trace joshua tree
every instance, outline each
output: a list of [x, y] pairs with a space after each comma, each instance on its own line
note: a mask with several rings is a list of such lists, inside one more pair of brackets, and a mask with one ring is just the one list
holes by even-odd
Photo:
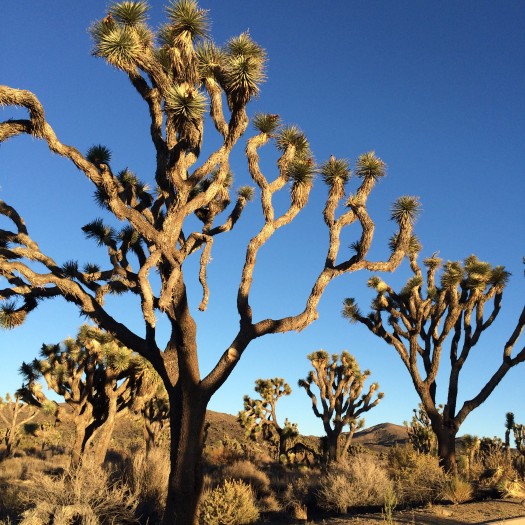
[[416, 452], [424, 454], [434, 454], [437, 450], [437, 441], [436, 436], [432, 429], [430, 420], [422, 404], [419, 404], [418, 409], [414, 409], [412, 419], [410, 423], [404, 422], [410, 441]]
[[[341, 355], [339, 364], [339, 355], [334, 353], [331, 357], [323, 350], [311, 353], [307, 356], [314, 368], [305, 380], [299, 380], [298, 384], [305, 389], [312, 402], [312, 408], [315, 415], [322, 420], [327, 437], [327, 458], [329, 462], [339, 462], [345, 455], [350, 445], [355, 431], [363, 427], [365, 421], [359, 417], [377, 405], [383, 397], [383, 393], [378, 393], [372, 402], [372, 398], [378, 387], [378, 383], [373, 383], [366, 394], [362, 394], [365, 382], [371, 374], [369, 370], [361, 371], [354, 357], [345, 350]], [[322, 411], [319, 409], [317, 397], [312, 390], [312, 383], [318, 388]], [[345, 426], [350, 426], [343, 444], [339, 439]]]
[[512, 412], [508, 412], [507, 414], [506, 412], [505, 429], [506, 427], [505, 436], [505, 447], [506, 451], [510, 452], [510, 435], [513, 430], [514, 430], [515, 422], [515, 417], [513, 413]]
[[[57, 418], [71, 418], [75, 426], [75, 438], [72, 450], [72, 465], [78, 465], [89, 444], [94, 443], [94, 460], [99, 463], [103, 462], [110, 442], [117, 414], [130, 408], [139, 395], [142, 371], [131, 351], [119, 343], [110, 335], [95, 328], [84, 325], [80, 329], [76, 339], [68, 338], [61, 344], [43, 344], [41, 351], [42, 360], [35, 359], [31, 364], [23, 363], [21, 371], [25, 378], [25, 382], [19, 392], [31, 405], [40, 406], [54, 404]], [[48, 387], [64, 398], [71, 410], [66, 412], [56, 403], [46, 399], [36, 381], [40, 376], [44, 378]]]
[[0, 396], [0, 419], [6, 426], [3, 438], [6, 448], [5, 457], [9, 457], [13, 454], [19, 438], [20, 429], [37, 415], [38, 409], [34, 408], [23, 402], [18, 393], [15, 395], [14, 399], [7, 393], [4, 400]]
[[[396, 292], [380, 278], [372, 277], [368, 284], [378, 292], [372, 304], [373, 311], [366, 317], [361, 314], [353, 299], [346, 299], [343, 314], [348, 320], [362, 323], [373, 333], [395, 348], [409, 373], [438, 441], [438, 453], [441, 463], [447, 471], [456, 471], [455, 439], [460, 426], [471, 412], [483, 403], [503, 378], [510, 368], [525, 360], [525, 347], [512, 358], [512, 350], [525, 325], [525, 307], [522, 312], [515, 329], [504, 348], [501, 364], [475, 396], [458, 406], [457, 399], [460, 374], [467, 359], [484, 331], [490, 327], [499, 314], [504, 287], [510, 275], [501, 266], [493, 267], [471, 255], [463, 262], [446, 262], [438, 287], [435, 274], [443, 262], [435, 256], [425, 259], [426, 275], [425, 289], [422, 269], [416, 259], [421, 247], [414, 238], [409, 255], [411, 269], [414, 275], [400, 292]], [[449, 355], [451, 367], [447, 388], [447, 399], [441, 412], [436, 400], [436, 380], [440, 365], [443, 346], [449, 335], [451, 339]], [[491, 303], [490, 313], [486, 316], [485, 311]]]
[[291, 395], [291, 387], [281, 378], [265, 379], [260, 379], [256, 380], [254, 389], [260, 395], [260, 399], [253, 399], [246, 395], [244, 397], [244, 410], [239, 412], [238, 419], [242, 427], [246, 429], [247, 433], [252, 439], [257, 439], [261, 434], [265, 441], [273, 442], [278, 444], [278, 457], [286, 453], [289, 441], [298, 435], [297, 423], [290, 423], [286, 418], [283, 427], [278, 423], [276, 412], [276, 405], [279, 399], [283, 396]]
[[[0, 230], [0, 277], [6, 286], [0, 289], [1, 325], [11, 328], [21, 324], [29, 313], [48, 299], [62, 296], [84, 315], [130, 349], [149, 360], [164, 382], [170, 403], [171, 463], [164, 523], [196, 523], [202, 483], [201, 463], [205, 414], [209, 400], [231, 374], [245, 349], [255, 339], [268, 334], [302, 330], [318, 318], [318, 304], [328, 284], [337, 276], [359, 270], [394, 271], [402, 260], [412, 233], [413, 198], [400, 198], [395, 208], [410, 206], [409, 213], [394, 215], [399, 229], [395, 246], [385, 262], [373, 262], [367, 259], [375, 226], [367, 211], [367, 201], [375, 183], [385, 175], [385, 163], [372, 152], [359, 157], [355, 170], [358, 186], [351, 198], [345, 199], [345, 185], [351, 176], [347, 160], [336, 158], [316, 167], [306, 136], [296, 126], [282, 126], [279, 115], [262, 113], [252, 118], [256, 134], [246, 142], [247, 169], [259, 191], [263, 223], [247, 246], [237, 294], [238, 330], [209, 374], [201, 378], [197, 345], [197, 322], [188, 298], [184, 264], [200, 253], [200, 281], [203, 293], [198, 310], [205, 311], [208, 303], [207, 266], [216, 240], [234, 228], [255, 190], [241, 186], [228, 214], [233, 182], [229, 159], [231, 152], [249, 125], [246, 106], [257, 93], [265, 74], [265, 51], [245, 33], [231, 39], [221, 49], [209, 39], [207, 13], [192, 0], [172, 0], [167, 7], [168, 21], [155, 36], [146, 23], [148, 6], [143, 0], [110, 5], [108, 15], [91, 26], [95, 54], [125, 73], [149, 110], [151, 137], [155, 153], [154, 193], [128, 169], [115, 173], [109, 148], [97, 144], [84, 154], [61, 141], [45, 118], [44, 108], [32, 92], [0, 86], [0, 104], [8, 109], [16, 107], [28, 110], [29, 119], [10, 119], [0, 123], [0, 143], [26, 133], [45, 142], [51, 151], [65, 157], [94, 184], [97, 203], [125, 226], [118, 231], [100, 218], [83, 227], [85, 234], [106, 249], [109, 263], [106, 269], [91, 263], [80, 265], [75, 259], [61, 264], [40, 250], [17, 210], [0, 201], [0, 213], [11, 228]], [[257, 255], [277, 231], [290, 224], [307, 204], [316, 170], [329, 188], [323, 215], [329, 239], [326, 255], [302, 307], [288, 316], [255, 320], [252, 311], [251, 291]], [[109, 293], [132, 293], [139, 297], [143, 326], [133, 328], [110, 314], [103, 301]], [[260, 170], [259, 148], [273, 141], [280, 157], [270, 178]], [[213, 150], [201, 148], [207, 107], [220, 144]], [[339, 255], [342, 231], [353, 224], [360, 226], [353, 252]], [[290, 201], [281, 215], [274, 206], [274, 195], [290, 188]], [[157, 318], [165, 317], [170, 327], [167, 339], [157, 337]]]

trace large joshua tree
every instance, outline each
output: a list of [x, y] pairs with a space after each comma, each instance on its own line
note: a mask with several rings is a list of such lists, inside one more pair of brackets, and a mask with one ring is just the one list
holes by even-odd
[[[343, 315], [353, 322], [361, 322], [373, 333], [394, 347], [408, 371], [438, 441], [438, 453], [441, 463], [447, 471], [456, 471], [455, 439], [461, 425], [469, 414], [484, 402], [511, 368], [525, 360], [525, 347], [512, 356], [513, 349], [525, 325], [525, 307], [515, 328], [504, 348], [501, 363], [476, 394], [459, 405], [458, 400], [460, 374], [472, 350], [478, 343], [482, 334], [493, 324], [500, 311], [504, 288], [510, 276], [501, 265], [494, 267], [471, 256], [463, 262], [447, 262], [444, 266], [439, 286], [436, 281], [438, 271], [443, 261], [435, 256], [424, 259], [423, 263], [426, 268], [426, 279], [417, 259], [421, 246], [414, 238], [408, 254], [413, 275], [399, 292], [395, 292], [391, 287], [377, 276], [369, 279], [369, 285], [378, 292], [372, 304], [372, 312], [366, 317], [362, 315], [353, 299], [345, 299]], [[450, 373], [445, 383], [446, 399], [441, 411], [437, 401], [437, 380], [446, 339], [450, 340], [448, 354]]]
[[[366, 393], [362, 393], [366, 381], [370, 375], [370, 370], [361, 371], [355, 358], [348, 351], [343, 351], [341, 355], [335, 354], [331, 356], [324, 350], [319, 350], [307, 356], [312, 365], [313, 369], [305, 379], [298, 382], [299, 386], [304, 388], [312, 403], [314, 415], [322, 420], [327, 439], [327, 462], [341, 462], [349, 448], [355, 431], [363, 427], [364, 421], [361, 416], [376, 406], [383, 397], [383, 393], [376, 393], [378, 383], [371, 384]], [[349, 427], [344, 441], [340, 440], [344, 427]], [[316, 394], [314, 390], [318, 391], [320, 406]]]
[[[196, 315], [190, 307], [184, 270], [186, 261], [201, 253], [199, 278], [203, 294], [198, 310], [205, 311], [209, 298], [207, 267], [215, 240], [235, 226], [255, 190], [242, 186], [228, 212], [232, 191], [231, 152], [248, 127], [247, 103], [258, 94], [265, 72], [265, 51], [245, 32], [219, 48], [209, 39], [207, 15], [193, 0], [177, 0], [167, 5], [167, 22], [155, 36], [147, 24], [147, 3], [127, 1], [110, 6], [107, 16], [93, 25], [94, 54], [125, 73], [149, 111], [151, 138], [155, 151], [154, 193], [129, 170], [114, 172], [109, 148], [98, 144], [84, 154], [62, 142], [46, 119], [44, 110], [34, 93], [5, 86], [0, 87], [0, 105], [26, 108], [29, 119], [13, 119], [0, 123], [0, 143], [26, 133], [45, 142], [51, 151], [65, 157], [93, 183], [98, 203], [125, 226], [118, 231], [99, 218], [83, 227], [85, 234], [107, 250], [109, 266], [80, 265], [75, 259], [61, 264], [42, 251], [30, 235], [21, 215], [6, 202], [0, 202], [0, 214], [9, 227], [0, 231], [0, 276], [6, 285], [0, 291], [2, 325], [15, 328], [44, 300], [60, 296], [127, 347], [150, 361], [166, 386], [170, 405], [171, 467], [164, 523], [196, 523], [202, 482], [200, 466], [205, 413], [209, 400], [230, 375], [250, 342], [265, 335], [303, 329], [318, 318], [317, 308], [324, 290], [335, 277], [359, 270], [392, 271], [401, 263], [412, 232], [411, 213], [395, 217], [399, 229], [396, 243], [386, 261], [376, 263], [367, 258], [375, 227], [367, 211], [367, 201], [376, 182], [386, 173], [383, 161], [370, 152], [358, 158], [355, 173], [360, 182], [353, 196], [345, 199], [345, 185], [351, 176], [347, 160], [335, 158], [316, 168], [306, 136], [295, 126], [282, 126], [278, 114], [257, 114], [253, 119], [255, 134], [246, 142], [247, 169], [258, 190], [262, 211], [262, 224], [247, 246], [237, 294], [238, 329], [212, 370], [203, 378], [199, 371]], [[257, 255], [277, 231], [291, 223], [308, 202], [314, 172], [319, 171], [329, 190], [323, 215], [329, 239], [325, 260], [301, 310], [281, 318], [253, 319], [250, 295]], [[110, 314], [103, 302], [109, 293], [134, 293], [139, 299], [144, 326], [132, 328]], [[259, 149], [272, 141], [279, 153], [274, 175], [265, 175], [260, 168]], [[201, 156], [206, 109], [220, 139], [216, 149]], [[360, 226], [354, 252], [339, 256], [341, 232], [354, 223]], [[275, 194], [290, 187], [290, 201], [283, 213], [277, 212], [273, 202]], [[157, 318], [166, 318], [170, 328], [168, 339], [157, 337]], [[203, 223], [196, 227], [195, 216]]]

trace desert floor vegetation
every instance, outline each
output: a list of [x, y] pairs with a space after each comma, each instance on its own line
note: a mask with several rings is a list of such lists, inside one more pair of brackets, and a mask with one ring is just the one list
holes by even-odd
[[[308, 465], [297, 463], [284, 463], [274, 460], [262, 444], [243, 438], [241, 433], [210, 441], [207, 445], [200, 523], [204, 525], [272, 523], [278, 525], [303, 520], [313, 523], [337, 524], [402, 523], [445, 523], [444, 517], [456, 516], [454, 523], [474, 523], [475, 510], [482, 507], [486, 519], [525, 515], [525, 508], [520, 504], [525, 497], [525, 483], [514, 466], [518, 451], [512, 450], [506, 453], [498, 439], [482, 439], [474, 454], [467, 444], [459, 446], [458, 474], [454, 476], [445, 474], [436, 455], [417, 452], [409, 442], [378, 451], [355, 445], [339, 463]], [[0, 462], [0, 525], [97, 524], [161, 524], [166, 497], [169, 471], [169, 453], [166, 447], [156, 447], [146, 453], [145, 447], [129, 446], [129, 431], [117, 435], [102, 467], [86, 458], [80, 466], [71, 468], [69, 454], [56, 454], [51, 457], [38, 457], [36, 448], [21, 449], [17, 455]], [[236, 425], [234, 416], [230, 416], [232, 432]]]

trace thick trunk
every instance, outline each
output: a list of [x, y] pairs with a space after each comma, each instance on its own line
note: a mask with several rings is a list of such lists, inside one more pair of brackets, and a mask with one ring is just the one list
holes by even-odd
[[82, 422], [82, 424], [77, 424], [75, 430], [75, 438], [72, 449], [70, 465], [73, 469], [79, 466], [81, 461], [84, 450], [85, 438], [85, 426]]
[[328, 456], [327, 454], [328, 463], [339, 462], [341, 458], [340, 458], [339, 435], [336, 433], [331, 433], [327, 435], [327, 450]]
[[170, 471], [166, 507], [162, 525], [198, 525], [198, 507], [202, 490], [202, 455], [204, 436], [204, 426], [207, 402], [201, 400], [197, 389], [192, 388], [190, 392], [170, 392], [170, 429], [171, 433], [170, 448], [171, 467]]
[[111, 440], [115, 424], [117, 412], [117, 398], [109, 400], [108, 415], [106, 420], [99, 429], [99, 436], [94, 448], [94, 460], [97, 465], [102, 465], [105, 459]]
[[442, 426], [439, 430], [435, 432], [437, 436], [438, 444], [438, 449], [439, 463], [447, 473], [455, 474], [457, 473], [456, 454], [456, 448], [455, 444], [456, 436], [456, 431], [449, 427]]

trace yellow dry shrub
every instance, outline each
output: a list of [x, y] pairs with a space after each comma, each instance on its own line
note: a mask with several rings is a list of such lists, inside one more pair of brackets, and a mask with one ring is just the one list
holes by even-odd
[[203, 495], [200, 506], [200, 525], [243, 525], [252, 523], [258, 520], [259, 516], [259, 511], [256, 505], [255, 497], [251, 487], [242, 481], [238, 480], [225, 480], [222, 484], [212, 490], [206, 491]]

